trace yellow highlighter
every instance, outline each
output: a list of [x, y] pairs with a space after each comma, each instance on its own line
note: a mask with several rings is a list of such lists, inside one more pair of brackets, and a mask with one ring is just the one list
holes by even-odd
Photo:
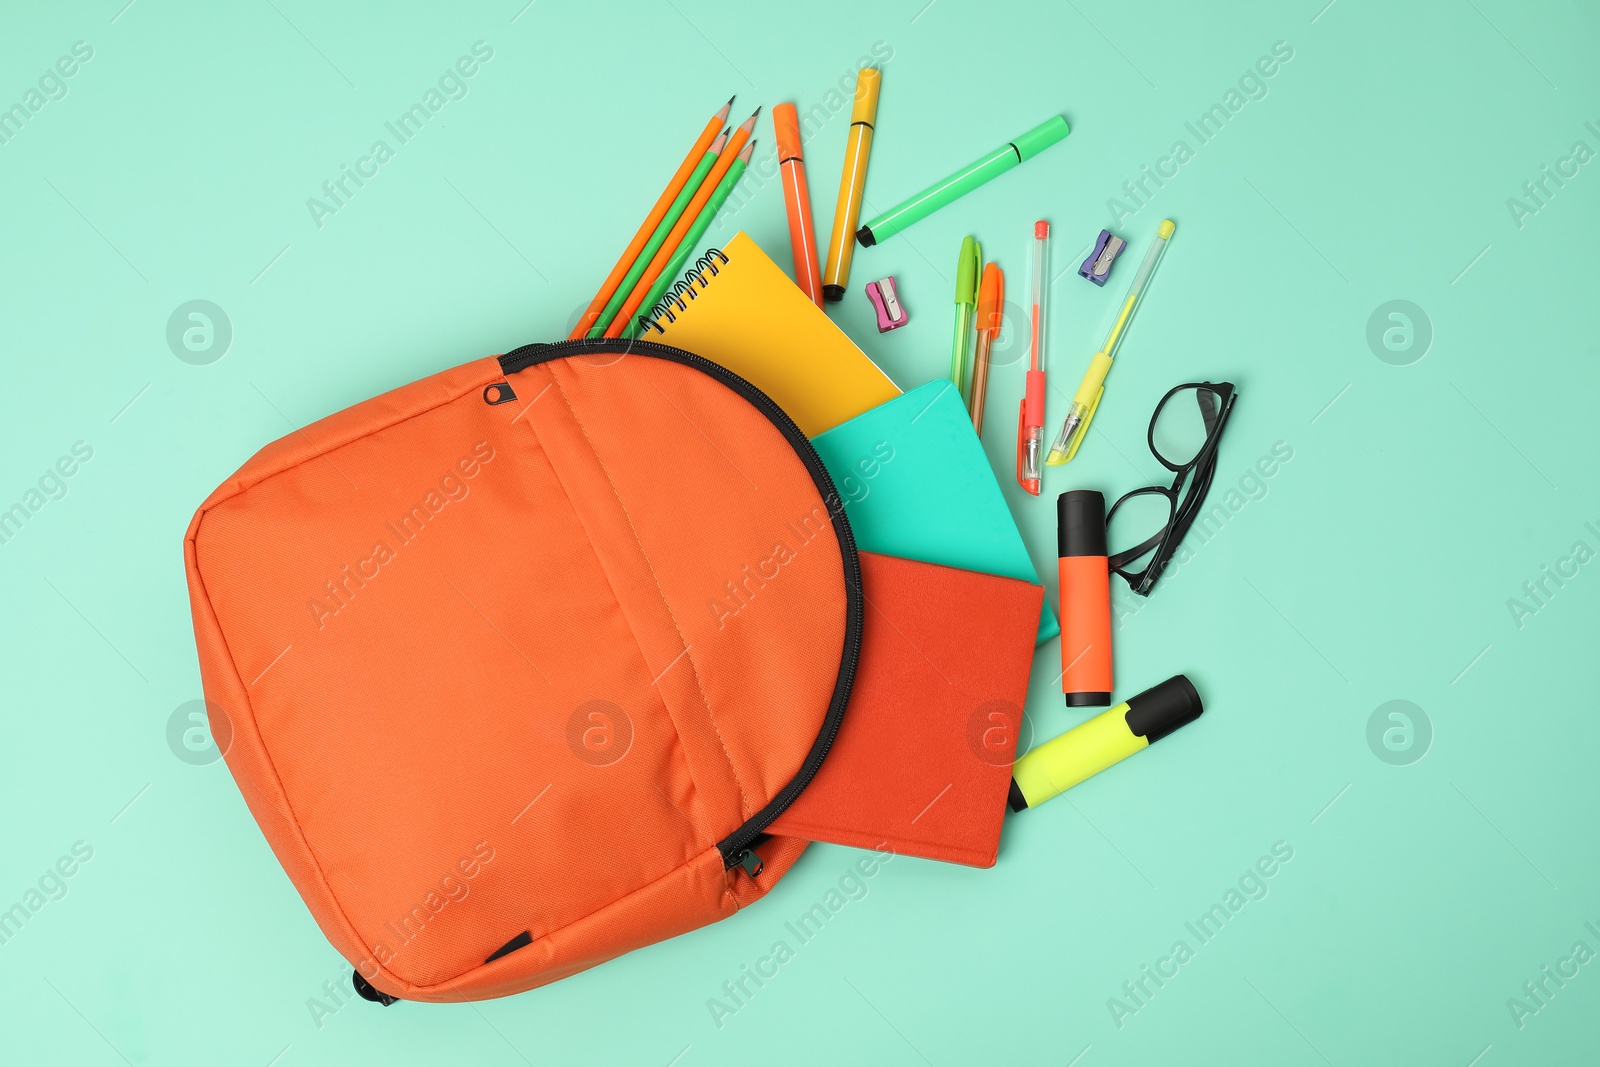
[[1179, 674], [1031, 750], [1015, 762], [1008, 800], [1013, 812], [1034, 807], [1145, 748], [1199, 717], [1203, 710], [1199, 695], [1186, 676]]
[[1104, 392], [1104, 381], [1125, 331], [1175, 229], [1175, 224], [1171, 219], [1161, 222], [1156, 238], [1132, 283], [1110, 332], [1101, 348], [1095, 355], [1075, 395], [1065, 422], [1046, 459], [1047, 465], [1060, 465], [1072, 460], [1080, 446]]

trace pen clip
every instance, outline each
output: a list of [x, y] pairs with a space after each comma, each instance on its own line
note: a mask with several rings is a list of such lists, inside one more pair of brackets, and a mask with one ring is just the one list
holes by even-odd
[[1105, 392], [1105, 386], [1101, 385], [1081, 423], [1077, 428], [1070, 446], [1063, 462], [1069, 462], [1073, 459], [1081, 444], [1085, 438], [1091, 423]]
[[1019, 487], [1026, 489], [1026, 484], [1023, 478], [1024, 455], [1026, 440], [1025, 428], [1026, 414], [1026, 399], [1019, 401], [1019, 413], [1017, 433], [1016, 472], [1016, 477]]
[[1041, 482], [1039, 478], [1025, 478], [1025, 461], [1028, 439], [1027, 401], [1025, 397], [1019, 404], [1018, 438], [1017, 447], [1017, 467], [1016, 474], [1019, 487], [1036, 498], [1040, 492]]

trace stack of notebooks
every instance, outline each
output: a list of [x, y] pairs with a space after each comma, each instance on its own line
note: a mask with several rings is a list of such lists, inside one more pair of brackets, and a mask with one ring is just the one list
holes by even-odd
[[748, 236], [740, 232], [723, 250], [726, 261], [692, 279], [695, 290], [643, 335], [703, 356], [735, 372], [771, 397], [811, 439], [834, 481], [862, 555], [866, 616], [861, 665], [840, 735], [816, 779], [771, 829], [773, 833], [983, 866], [994, 864], [1034, 646], [1060, 630], [961, 398], [951, 381], [935, 381], [905, 394], [806, 297]]
[[[905, 394], [787, 278], [786, 274], [742, 231], [723, 251], [727, 259], [695, 284], [696, 293], [644, 335], [711, 359], [753, 383], [784, 409], [811, 440], [835, 481], [861, 549], [1038, 583], [1039, 579], [956, 388], [949, 380], [937, 380]], [[1042, 607], [1037, 640], [1041, 643], [1060, 633], [1053, 612]]]

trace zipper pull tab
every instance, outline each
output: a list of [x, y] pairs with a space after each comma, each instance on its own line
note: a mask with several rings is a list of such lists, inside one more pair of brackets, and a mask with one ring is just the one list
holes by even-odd
[[737, 858], [737, 862], [752, 879], [758, 877], [764, 869], [764, 861], [753, 851], [745, 850]]

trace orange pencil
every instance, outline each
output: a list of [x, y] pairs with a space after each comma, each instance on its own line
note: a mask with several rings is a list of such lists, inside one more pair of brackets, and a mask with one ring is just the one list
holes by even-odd
[[731, 167], [753, 131], [760, 107], [733, 134], [714, 166], [704, 179], [699, 190], [684, 210], [678, 221], [664, 241], [605, 333], [605, 337], [618, 337], [632, 320], [635, 313], [663, 269], [671, 259], [702, 208], [711, 197], [727, 170]]
[[594, 325], [619, 284], [703, 157], [712, 141], [722, 129], [730, 112], [734, 97], [710, 119], [667, 186], [579, 320], [568, 340], [582, 338]]
[[819, 256], [815, 238], [796, 106], [791, 103], [782, 103], [774, 107], [773, 120], [793, 254], [795, 282], [820, 307], [823, 302]]

